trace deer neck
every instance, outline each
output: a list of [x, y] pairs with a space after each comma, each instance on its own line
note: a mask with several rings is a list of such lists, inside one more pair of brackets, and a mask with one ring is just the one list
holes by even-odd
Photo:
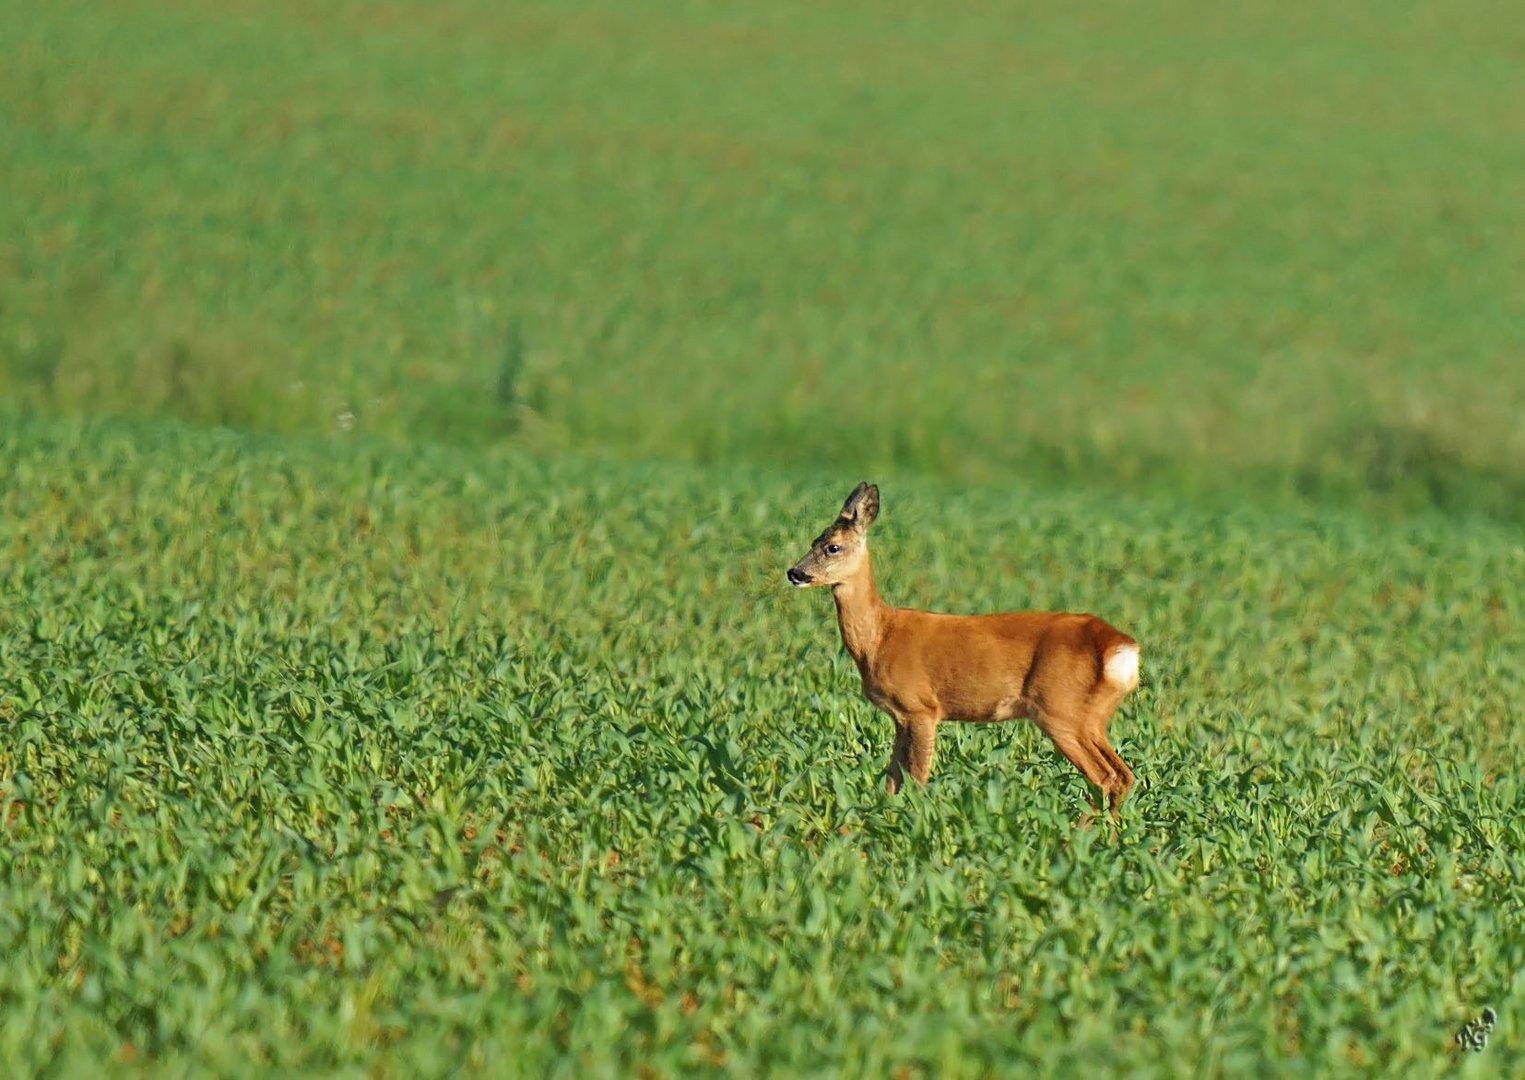
[[861, 669], [877, 649], [883, 633], [888, 609], [877, 590], [870, 562], [865, 558], [863, 569], [851, 578], [841, 581], [831, 588], [837, 608], [842, 639], [848, 651]]

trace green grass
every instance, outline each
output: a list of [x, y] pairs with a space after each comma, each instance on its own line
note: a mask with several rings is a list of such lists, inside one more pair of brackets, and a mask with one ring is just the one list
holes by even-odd
[[[1525, 22], [1504, 2], [1284, 4], [664, 3], [292, 0], [0, 1], [0, 1075], [532, 1076], [1503, 1075], [1525, 1071], [1525, 825], [1521, 825], [1525, 615], [1525, 259]], [[1140, 782], [1117, 831], [1078, 828], [1084, 785], [1028, 725], [946, 731], [931, 785], [896, 799], [881, 792], [891, 725], [862, 700], [824, 596], [789, 592], [781, 574], [862, 478], [883, 486], [875, 565], [892, 602], [962, 611], [1039, 607], [1097, 611], [1145, 644], [1144, 682], [1112, 727]], [[1449, 1036], [1488, 1004], [1501, 1022], [1485, 1054], [1457, 1060]]]
[[1285, 503], [1308, 496], [1400, 510], [1431, 506], [1519, 519], [1525, 500], [1525, 372], [1518, 329], [1525, 324], [1525, 134], [1520, 115], [1525, 27], [1511, 3], [1201, 4], [1018, 5], [895, 3], [656, 4], [164, 2], [22, 4], [0, 3], [0, 190], [0, 394], [57, 409], [162, 414], [283, 432], [324, 432], [345, 411], [376, 435], [603, 449], [686, 460], [908, 469], [967, 482], [1022, 480], [1183, 490]]
[[1050, 606], [1101, 611], [1146, 643], [1145, 679], [1112, 728], [1141, 779], [1118, 833], [1075, 827], [1086, 797], [1080, 780], [1028, 725], [947, 731], [932, 784], [899, 799], [880, 792], [890, 725], [859, 697], [824, 596], [788, 591], [781, 576], [844, 494], [837, 471], [774, 472], [329, 441], [290, 444], [172, 427], [40, 421], [10, 412], [0, 426], [0, 829], [0, 1068], [7, 1073], [446, 1075], [459, 1065], [499, 1075], [843, 1074], [1117, 1071], [1129, 1075], [1432, 1075], [1450, 1071], [1449, 1034], [1489, 1003], [1502, 1015], [1493, 1043], [1463, 1074], [1506, 1075], [1525, 1066], [1520, 785], [1524, 550], [1514, 529], [1433, 518], [1381, 525], [1355, 515], [1204, 514], [1169, 503], [939, 485], [887, 474], [875, 551], [891, 599], [958, 610]]

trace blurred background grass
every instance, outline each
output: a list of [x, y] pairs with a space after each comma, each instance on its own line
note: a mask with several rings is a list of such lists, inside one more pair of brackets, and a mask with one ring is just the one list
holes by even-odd
[[42, 410], [160, 415], [290, 434], [345, 428], [396, 439], [585, 448], [626, 456], [912, 472], [964, 482], [1167, 489], [1235, 500], [1336, 499], [1382, 510], [1439, 509], [1525, 519], [1525, 259], [1525, 23], [1508, 3], [1205, 4], [775, 3], [318, 3], [193, 0], [31, 4], [0, 0], [0, 394]]

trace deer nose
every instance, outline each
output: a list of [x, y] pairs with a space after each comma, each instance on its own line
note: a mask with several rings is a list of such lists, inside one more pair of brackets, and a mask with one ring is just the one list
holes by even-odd
[[809, 583], [812, 579], [806, 574], [796, 567], [788, 570], [786, 575], [789, 581], [796, 586], [803, 586]]

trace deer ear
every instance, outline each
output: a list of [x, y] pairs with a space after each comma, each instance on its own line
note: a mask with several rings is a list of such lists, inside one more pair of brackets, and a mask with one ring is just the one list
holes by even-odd
[[879, 494], [877, 486], [863, 482], [857, 486], [844, 504], [838, 519], [845, 524], [860, 531], [867, 529], [877, 517], [879, 510]]

